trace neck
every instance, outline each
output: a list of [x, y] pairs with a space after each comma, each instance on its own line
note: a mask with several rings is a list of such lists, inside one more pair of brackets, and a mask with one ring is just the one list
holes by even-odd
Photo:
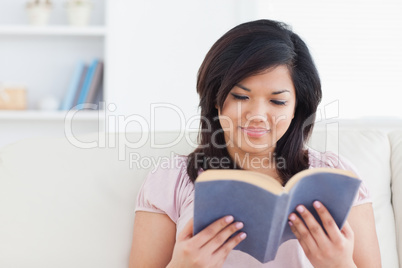
[[265, 151], [262, 153], [255, 154], [251, 153], [237, 152], [229, 149], [228, 147], [228, 152], [230, 156], [233, 160], [236, 166], [241, 168], [245, 170], [249, 170], [261, 173], [266, 174], [276, 179], [281, 182], [280, 176], [277, 173], [277, 162], [274, 155], [274, 148], [269, 151]]

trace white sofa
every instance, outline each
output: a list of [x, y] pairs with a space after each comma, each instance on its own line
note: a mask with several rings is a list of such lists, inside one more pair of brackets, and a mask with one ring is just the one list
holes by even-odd
[[[0, 149], [0, 267], [5, 268], [35, 267], [46, 268], [80, 267], [115, 268], [127, 267], [132, 236], [136, 195], [144, 177], [154, 166], [153, 161], [167, 161], [173, 153], [188, 154], [195, 146], [188, 141], [197, 138], [194, 133], [186, 134], [180, 138], [180, 134], [171, 132], [135, 133], [114, 135], [96, 134], [73, 138], [40, 138], [23, 140]], [[309, 147], [319, 151], [332, 150], [346, 157], [357, 167], [372, 193], [378, 238], [380, 243], [383, 267], [402, 267], [402, 121], [396, 121], [399, 126], [394, 127], [389, 123], [387, 129], [366, 124], [346, 123], [341, 123], [318, 126]]]

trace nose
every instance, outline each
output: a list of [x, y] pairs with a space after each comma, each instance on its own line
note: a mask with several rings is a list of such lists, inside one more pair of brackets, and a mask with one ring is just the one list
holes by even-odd
[[259, 101], [249, 105], [247, 112], [246, 110], [246, 117], [247, 121], [262, 122], [266, 122], [268, 118], [268, 105], [263, 101]]

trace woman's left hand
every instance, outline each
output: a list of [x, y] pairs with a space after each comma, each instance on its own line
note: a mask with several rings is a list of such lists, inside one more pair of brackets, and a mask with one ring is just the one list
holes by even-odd
[[354, 238], [354, 234], [347, 220], [340, 231], [329, 211], [320, 202], [316, 201], [312, 204], [319, 215], [325, 229], [325, 231], [310, 212], [302, 205], [297, 206], [296, 210], [299, 212], [305, 223], [294, 213], [289, 214], [289, 224], [292, 231], [294, 233], [311, 263], [315, 267], [356, 267], [353, 261]]

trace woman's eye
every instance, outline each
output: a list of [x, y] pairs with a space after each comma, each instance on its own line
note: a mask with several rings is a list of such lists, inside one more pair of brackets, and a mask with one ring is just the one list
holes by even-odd
[[231, 93], [231, 94], [235, 99], [242, 100], [246, 100], [250, 98], [248, 96], [233, 94], [235, 93]]
[[277, 105], [285, 105], [286, 103], [286, 101], [272, 100], [271, 101], [271, 102]]

